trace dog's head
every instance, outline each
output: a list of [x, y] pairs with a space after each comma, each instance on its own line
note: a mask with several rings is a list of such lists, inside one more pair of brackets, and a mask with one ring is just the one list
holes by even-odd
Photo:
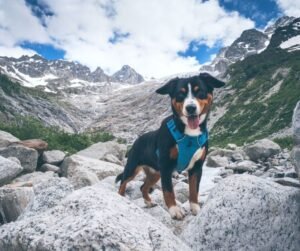
[[202, 73], [198, 76], [195, 76], [187, 78], [176, 78], [169, 81], [155, 92], [162, 95], [169, 94], [171, 98], [173, 112], [181, 119], [183, 123], [191, 129], [197, 129], [199, 126], [206, 118], [212, 103], [213, 96], [212, 94], [214, 88], [220, 88], [226, 84], [207, 73]]

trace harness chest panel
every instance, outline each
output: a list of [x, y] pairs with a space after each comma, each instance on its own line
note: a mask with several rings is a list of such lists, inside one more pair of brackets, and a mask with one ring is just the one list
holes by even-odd
[[182, 133], [176, 128], [176, 124], [172, 118], [171, 120], [167, 122], [167, 126], [170, 132], [177, 144], [178, 148], [178, 155], [177, 162], [176, 171], [180, 173], [185, 170], [188, 166], [190, 162], [196, 151], [204, 146], [208, 139], [208, 134], [207, 130], [204, 130], [201, 135], [197, 136], [189, 136]]

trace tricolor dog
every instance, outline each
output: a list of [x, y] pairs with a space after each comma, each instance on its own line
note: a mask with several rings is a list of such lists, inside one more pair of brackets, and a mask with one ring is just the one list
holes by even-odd
[[186, 78], [176, 78], [169, 81], [163, 86], [155, 91], [159, 94], [170, 96], [173, 114], [163, 120], [162, 124], [158, 130], [149, 132], [139, 137], [134, 143], [128, 154], [128, 160], [123, 173], [117, 176], [116, 182], [121, 181], [119, 192], [124, 197], [127, 183], [132, 180], [143, 169], [146, 175], [144, 183], [141, 188], [142, 194], [146, 205], [150, 207], [154, 205], [150, 198], [149, 193], [157, 181], [161, 178], [163, 194], [166, 205], [172, 218], [179, 219], [183, 219], [183, 214], [180, 208], [176, 204], [172, 181], [172, 172], [188, 172], [189, 188], [189, 199], [191, 212], [196, 215], [200, 209], [198, 202], [198, 196], [199, 186], [202, 174], [202, 168], [208, 149], [208, 142], [207, 119], [213, 99], [213, 89], [223, 87], [225, 83], [217, 79], [206, 73], [201, 73], [200, 75]]

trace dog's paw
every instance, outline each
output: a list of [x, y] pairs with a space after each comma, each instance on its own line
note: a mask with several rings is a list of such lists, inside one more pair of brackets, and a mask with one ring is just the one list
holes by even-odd
[[184, 216], [184, 215], [180, 207], [176, 206], [172, 206], [169, 208], [169, 212], [171, 216], [173, 219], [182, 220]]
[[157, 204], [152, 202], [153, 201], [150, 201], [144, 200], [144, 202], [147, 208], [151, 208], [157, 206]]
[[197, 215], [199, 213], [200, 209], [200, 205], [197, 203], [191, 202], [190, 204], [190, 208], [193, 215]]

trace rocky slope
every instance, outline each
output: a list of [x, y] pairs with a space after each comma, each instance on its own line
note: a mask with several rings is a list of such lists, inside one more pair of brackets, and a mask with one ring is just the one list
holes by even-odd
[[7, 77], [0, 74], [0, 97], [1, 101], [0, 106], [0, 121], [3, 123], [11, 121], [17, 121], [19, 116], [30, 116], [38, 119], [48, 126], [56, 126], [68, 132], [78, 132], [85, 124], [85, 120], [90, 120], [89, 115], [77, 108], [61, 100], [56, 96], [51, 94], [47, 94], [39, 90], [25, 87], [17, 83], [10, 81]]

